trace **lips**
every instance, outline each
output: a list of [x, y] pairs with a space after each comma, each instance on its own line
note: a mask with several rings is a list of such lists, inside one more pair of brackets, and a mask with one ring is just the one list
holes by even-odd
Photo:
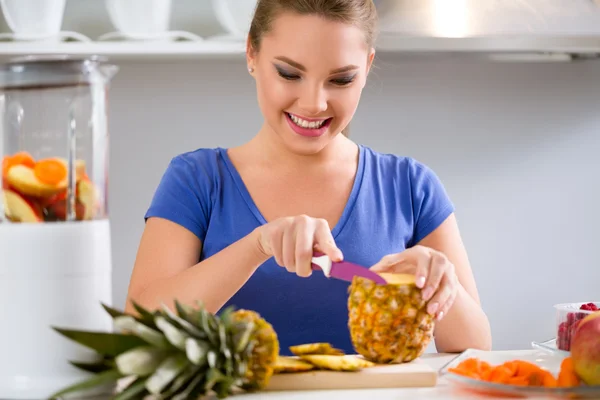
[[295, 133], [304, 137], [319, 137], [323, 135], [327, 130], [330, 125], [333, 118], [319, 119], [306, 119], [302, 117], [298, 117], [297, 115], [285, 112], [286, 119], [291, 128]]

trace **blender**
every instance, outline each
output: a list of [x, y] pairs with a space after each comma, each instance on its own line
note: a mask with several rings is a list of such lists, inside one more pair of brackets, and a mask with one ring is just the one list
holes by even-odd
[[111, 241], [107, 202], [108, 167], [107, 93], [110, 81], [119, 68], [98, 57], [78, 58], [63, 56], [28, 56], [0, 65], [0, 156], [2, 160], [0, 199], [0, 331], [0, 398], [21, 399], [46, 398], [57, 390], [85, 378], [86, 373], [70, 364], [69, 360], [85, 360], [92, 356], [88, 349], [67, 340], [52, 329], [53, 326], [106, 331], [112, 330], [112, 322], [100, 304], [112, 304], [111, 263]]

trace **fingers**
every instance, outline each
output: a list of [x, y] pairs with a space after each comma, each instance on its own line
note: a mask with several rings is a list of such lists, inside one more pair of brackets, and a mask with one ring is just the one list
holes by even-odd
[[318, 248], [322, 253], [328, 256], [334, 261], [340, 261], [344, 258], [342, 252], [336, 245], [327, 221], [323, 219], [315, 219], [304, 215], [295, 217], [278, 219], [264, 228], [263, 248], [270, 250], [277, 264], [289, 271], [303, 277], [309, 277], [312, 273], [311, 259], [314, 254], [314, 249]]
[[392, 269], [395, 272], [399, 272], [397, 266], [405, 260], [406, 256], [405, 252], [400, 252], [402, 253], [398, 253], [387, 255], [382, 257], [380, 261], [373, 265], [370, 269], [375, 272], [390, 272]]
[[439, 253], [432, 251], [429, 260], [429, 265], [425, 266], [425, 265], [418, 266], [416, 274], [418, 282], [426, 282], [423, 286], [423, 299], [427, 301], [437, 290], [450, 265], [444, 256]]
[[[431, 251], [428, 249], [419, 248], [415, 250], [418, 251], [419, 256], [417, 257], [417, 261], [416, 265], [415, 274], [416, 283], [417, 287], [423, 289], [427, 280], [431, 275], [432, 262]], [[427, 294], [424, 290], [423, 295]], [[424, 299], [427, 300], [427, 298]]]
[[268, 246], [265, 247], [270, 248], [274, 258], [277, 264], [283, 267], [285, 266], [285, 262], [283, 256], [283, 243], [285, 228], [283, 229], [274, 229], [269, 232], [269, 239], [267, 240]]
[[445, 274], [442, 279], [438, 290], [428, 303], [427, 311], [432, 315], [435, 315], [438, 320], [441, 320], [449, 311], [455, 299], [457, 290], [457, 283], [453, 274]]
[[318, 246], [321, 252], [328, 256], [333, 261], [343, 261], [343, 254], [336, 244], [331, 232], [329, 225], [325, 219], [319, 219], [315, 221], [315, 227], [314, 236], [315, 242]]
[[294, 253], [295, 263], [295, 270], [296, 274], [302, 277], [307, 277], [312, 274], [311, 259], [313, 256], [313, 232], [308, 225], [298, 225], [296, 228], [296, 232]]
[[412, 273], [411, 274], [415, 273], [417, 287], [423, 288], [430, 268], [430, 250], [421, 246], [415, 246], [401, 252], [384, 256], [381, 260], [370, 268], [375, 272]]
[[286, 227], [283, 234], [282, 243], [282, 250], [283, 266], [290, 272], [294, 272], [296, 268], [295, 266], [296, 262], [295, 256], [296, 244], [296, 230], [293, 224]]

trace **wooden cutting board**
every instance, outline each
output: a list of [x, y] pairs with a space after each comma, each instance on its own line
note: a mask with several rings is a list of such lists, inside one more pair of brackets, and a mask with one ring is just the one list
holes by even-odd
[[314, 370], [305, 372], [276, 374], [271, 377], [269, 385], [264, 390], [269, 391], [327, 390], [386, 388], [421, 387], [432, 387], [436, 385], [438, 373], [431, 367], [418, 359], [409, 363], [390, 365], [380, 365], [363, 369], [355, 372], [343, 372], [324, 370]]

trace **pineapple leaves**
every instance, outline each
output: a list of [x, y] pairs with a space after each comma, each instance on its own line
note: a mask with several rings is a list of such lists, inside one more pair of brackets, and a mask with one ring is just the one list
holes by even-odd
[[94, 373], [98, 373], [106, 371], [114, 368], [114, 363], [108, 360], [104, 359], [97, 362], [92, 362], [84, 363], [86, 362], [69, 361], [70, 364], [79, 369], [87, 372]]
[[97, 388], [99, 386], [107, 384], [114, 383], [123, 376], [116, 370], [109, 370], [95, 375], [88, 379], [78, 383], [70, 386], [55, 393], [48, 397], [51, 399], [58, 399], [66, 394], [78, 392]]
[[163, 349], [149, 346], [139, 347], [128, 351], [116, 357], [115, 361], [117, 369], [124, 375], [146, 376], [152, 374], [169, 354], [169, 352]]
[[[132, 301], [138, 316], [130, 315], [102, 303], [106, 312], [113, 318], [115, 328], [121, 333], [92, 332], [57, 328], [53, 328], [60, 334], [97, 352], [98, 358], [92, 361], [70, 361], [73, 366], [95, 375], [91, 378], [55, 393], [54, 398], [66, 394], [84, 391], [111, 383], [120, 386], [111, 398], [115, 400], [136, 400], [144, 398], [152, 398], [170, 400], [186, 400], [202, 397], [212, 391], [219, 398], [229, 397], [237, 389], [264, 387], [272, 372], [262, 373], [263, 369], [270, 372], [273, 355], [277, 352], [277, 335], [271, 330], [263, 333], [265, 322], [257, 313], [245, 311], [239, 313], [232, 307], [226, 308], [218, 315], [211, 313], [198, 301], [198, 308], [176, 302], [173, 311], [165, 305], [155, 311], [150, 311]], [[128, 384], [120, 384], [126, 380]]]
[[101, 304], [104, 309], [113, 319], [120, 316], [126, 315], [125, 313], [121, 311], [111, 307], [104, 303], [101, 303]]
[[119, 316], [114, 319], [114, 323], [118, 330], [131, 332], [145, 341], [149, 344], [161, 348], [167, 348], [171, 347], [170, 343], [167, 340], [160, 332], [145, 325], [138, 321], [132, 316], [126, 315], [128, 316]]
[[145, 393], [146, 389], [144, 380], [137, 380], [121, 392], [117, 394], [113, 397], [113, 400], [127, 400], [136, 399], [140, 398], [140, 394]]
[[176, 377], [182, 373], [188, 364], [188, 361], [183, 353], [178, 353], [164, 360], [147, 380], [145, 386], [148, 391], [153, 394], [158, 394], [164, 390]]
[[209, 344], [206, 342], [196, 340], [192, 338], [187, 338], [185, 345], [185, 349], [187, 358], [194, 364], [200, 366], [204, 365], [207, 361], [207, 355], [210, 348]]
[[141, 345], [146, 345], [146, 342], [138, 337], [126, 334], [97, 332], [63, 329], [64, 328], [53, 327], [53, 329], [62, 335], [82, 345], [92, 349], [101, 355], [113, 357]]
[[178, 376], [173, 382], [165, 391], [161, 393], [161, 397], [166, 399], [169, 398], [178, 392], [187, 384], [194, 378], [195, 378], [199, 375], [203, 376], [204, 374], [200, 367], [188, 365], [187, 369]]
[[172, 312], [169, 308], [163, 305], [164, 318], [168, 319], [170, 322], [178, 328], [186, 331], [190, 335], [195, 337], [199, 339], [206, 339], [206, 334], [198, 328], [194, 326], [185, 312], [181, 307], [177, 307], [177, 310], [182, 310], [184, 314], [177, 315]]
[[136, 302], [132, 300], [131, 303], [132, 305], [139, 315], [137, 319], [142, 323], [146, 325], [151, 328], [156, 328], [154, 321], [155, 316], [159, 314], [157, 313], [152, 313], [140, 305]]
[[185, 349], [185, 340], [189, 337], [186, 333], [179, 329], [174, 325], [169, 322], [165, 317], [160, 316], [156, 317], [155, 321], [157, 328], [161, 330], [165, 336], [168, 341], [176, 348], [181, 350]]

